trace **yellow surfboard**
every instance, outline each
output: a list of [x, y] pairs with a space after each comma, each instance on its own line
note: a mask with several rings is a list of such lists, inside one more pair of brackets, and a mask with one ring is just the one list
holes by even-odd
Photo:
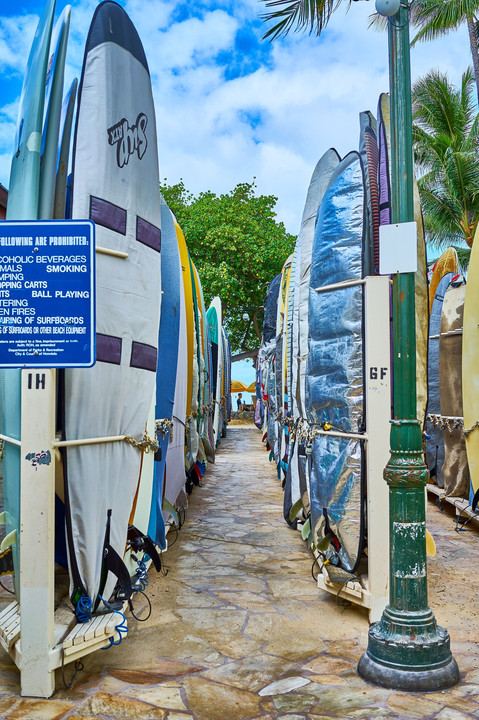
[[464, 423], [466, 438], [466, 448], [472, 485], [475, 493], [479, 488], [479, 229], [473, 243], [468, 273], [468, 281], [466, 285], [463, 322], [462, 384]]
[[429, 311], [431, 311], [432, 305], [438, 285], [443, 276], [451, 272], [455, 274], [459, 273], [459, 262], [456, 250], [451, 246], [444, 251], [435, 264], [429, 286]]
[[187, 400], [186, 413], [187, 417], [191, 414], [192, 400], [193, 378], [194, 340], [195, 325], [194, 320], [194, 310], [192, 284], [191, 274], [189, 260], [189, 255], [184, 235], [176, 220], [175, 225], [177, 235], [183, 278], [183, 283], [185, 298], [188, 362], [187, 385]]

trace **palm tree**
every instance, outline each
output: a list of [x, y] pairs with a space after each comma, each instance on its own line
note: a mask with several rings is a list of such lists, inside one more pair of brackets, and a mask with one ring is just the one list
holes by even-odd
[[[272, 39], [287, 35], [292, 28], [298, 31], [304, 31], [309, 29], [309, 33], [314, 33], [319, 36], [328, 22], [333, 11], [338, 7], [342, 0], [260, 0], [273, 10], [265, 13], [260, 16], [266, 21], [277, 21], [275, 25], [268, 30], [263, 37]], [[352, 0], [348, 0], [349, 5]]]
[[472, 68], [463, 73], [461, 86], [458, 90], [450, 84], [446, 75], [434, 70], [416, 82], [412, 89], [413, 107], [413, 143], [416, 167], [420, 176], [418, 183], [425, 220], [425, 227], [428, 241], [438, 248], [444, 248], [456, 242], [465, 243], [471, 248], [479, 218], [479, 165], [477, 155], [479, 136], [479, 118], [471, 97], [474, 85]]
[[478, 98], [479, 100], [479, 60], [478, 37], [479, 0], [428, 0], [414, 3], [411, 10], [411, 24], [420, 29], [414, 38], [412, 43], [434, 39], [458, 28], [465, 22], [467, 25]]

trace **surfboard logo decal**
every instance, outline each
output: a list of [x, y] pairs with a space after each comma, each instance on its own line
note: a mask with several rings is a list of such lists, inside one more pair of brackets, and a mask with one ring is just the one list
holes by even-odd
[[148, 119], [145, 113], [140, 113], [137, 117], [136, 122], [130, 126], [128, 121], [125, 117], [107, 130], [109, 144], [117, 147], [117, 164], [121, 168], [127, 165], [131, 156], [136, 153], [139, 159], [142, 159], [146, 151], [148, 144], [146, 133], [146, 128], [148, 124]]

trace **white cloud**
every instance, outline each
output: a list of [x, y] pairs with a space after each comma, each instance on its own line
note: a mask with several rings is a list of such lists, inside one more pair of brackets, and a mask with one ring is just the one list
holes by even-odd
[[38, 19], [35, 15], [27, 14], [29, 15], [18, 15], [14, 17], [0, 17], [0, 71], [3, 73], [23, 73], [25, 69], [31, 42], [33, 38]]
[[[250, 181], [256, 175], [259, 192], [278, 196], [278, 214], [290, 232], [298, 232], [308, 183], [318, 158], [332, 145], [343, 155], [358, 146], [358, 112], [368, 109], [375, 113], [379, 93], [388, 90], [387, 34], [368, 30], [368, 17], [374, 7], [368, 2], [352, 3], [350, 11], [345, 13], [346, 4], [339, 5], [321, 39], [293, 34], [285, 40], [245, 50], [242, 58], [235, 44], [239, 32], [263, 34], [267, 28], [256, 21], [266, 7], [255, 0], [238, 0], [234, 2], [204, 2], [194, 6], [194, 16], [179, 19], [177, 2], [165, 0], [124, 0], [143, 42], [150, 68], [156, 104], [161, 175], [173, 183], [182, 176], [188, 189], [196, 193], [209, 189], [219, 193], [231, 190], [237, 182]], [[455, 84], [471, 60], [465, 28], [436, 42], [418, 45], [412, 52], [413, 79], [433, 67], [447, 71]], [[35, 24], [32, 14], [0, 20], [0, 66], [3, 74], [18, 75], [18, 97], [22, 86], [18, 73], [24, 67]], [[73, 7], [66, 84], [80, 71], [85, 39], [97, 0], [86, 0]], [[0, 111], [9, 120], [0, 124], [0, 151], [13, 143], [16, 103], [11, 100]], [[241, 64], [242, 76], [226, 81], [228, 54]], [[8, 185], [8, 165], [0, 155], [0, 181]], [[30, 0], [38, 12], [43, 0]], [[58, 2], [58, 13], [64, 5]]]

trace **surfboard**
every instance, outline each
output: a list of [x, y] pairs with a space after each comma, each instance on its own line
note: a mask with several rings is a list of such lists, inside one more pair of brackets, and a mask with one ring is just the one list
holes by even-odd
[[213, 429], [215, 441], [215, 446], [217, 446], [221, 435], [221, 400], [223, 369], [223, 355], [221, 334], [222, 314], [221, 301], [219, 297], [214, 297], [211, 302], [207, 314], [208, 325], [212, 351], [214, 387], [213, 385], [214, 405], [214, 410]]
[[283, 418], [279, 425], [279, 463], [285, 476], [287, 469], [287, 453], [288, 431], [285, 422], [288, 410], [287, 376], [288, 358], [288, 323], [290, 291], [292, 264], [293, 257], [291, 254], [284, 263], [283, 270], [283, 279], [282, 283], [283, 289], [283, 308], [281, 322], [281, 327], [282, 349], [281, 353], [282, 361], [281, 366], [276, 369], [280, 375], [281, 389], [281, 407]]
[[97, 362], [92, 369], [65, 370], [65, 437], [66, 441], [92, 438], [125, 437], [131, 440], [67, 447], [64, 458], [67, 527], [72, 601], [75, 605], [81, 596], [88, 597], [96, 605], [100, 597], [109, 600], [117, 581], [109, 562], [115, 555], [121, 559], [125, 549], [129, 518], [138, 482], [143, 448], [135, 444], [144, 442], [150, 447], [153, 439], [145, 437], [145, 425], [149, 419], [156, 382], [161, 295], [161, 213], [158, 195], [159, 175], [155, 113], [148, 65], [138, 33], [123, 8], [109, 0], [96, 7], [86, 44], [79, 93], [73, 155], [72, 217], [90, 218], [96, 225], [97, 257], [96, 274], [97, 296]]
[[[153, 508], [152, 503], [154, 479], [154, 463], [156, 454], [153, 447], [147, 447], [141, 454], [136, 490], [128, 522], [128, 526], [132, 526], [143, 535], [149, 535], [150, 520]], [[145, 437], [150, 437], [154, 443], [156, 439], [155, 409], [156, 401], [156, 390], [152, 397], [147, 421], [145, 425]], [[134, 551], [128, 543], [123, 559], [131, 577], [135, 576], [138, 565], [138, 561], [144, 559]]]
[[231, 345], [228, 334], [225, 328], [223, 327], [225, 339], [225, 347], [226, 345], [225, 354], [226, 378], [225, 392], [226, 414], [226, 424], [230, 423], [231, 417], [232, 404], [231, 391], [232, 363]]
[[187, 351], [187, 376], [186, 415], [187, 437], [185, 444], [185, 463], [187, 472], [193, 466], [194, 462], [191, 451], [188, 447], [189, 432], [192, 419], [193, 376], [194, 344], [194, 311], [192, 285], [188, 251], [184, 235], [179, 225], [175, 221], [182, 273], [182, 280], [184, 293], [186, 325]]
[[55, 26], [52, 38], [52, 50], [50, 56], [47, 74], [42, 142], [39, 193], [39, 219], [49, 219], [53, 217], [60, 126], [66, 54], [71, 16], [71, 5], [66, 5]]
[[359, 150], [364, 169], [364, 178], [367, 201], [365, 213], [364, 271], [366, 276], [379, 274], [379, 239], [380, 211], [378, 177], [379, 167], [379, 149], [377, 139], [377, 123], [371, 112], [360, 112], [360, 127]]
[[444, 251], [436, 262], [433, 267], [431, 279], [430, 279], [428, 296], [429, 300], [429, 308], [432, 309], [432, 305], [436, 292], [437, 287], [442, 277], [450, 273], [454, 275], [458, 274], [460, 270], [457, 252], [454, 247], [449, 247]]
[[229, 418], [229, 404], [231, 401], [231, 355], [228, 337], [224, 326], [222, 325], [221, 331], [222, 337], [223, 368], [222, 389], [222, 401], [221, 405], [222, 409], [222, 431], [221, 436], [226, 437]]
[[[440, 414], [440, 344], [441, 322], [444, 297], [454, 274], [450, 272], [443, 276], [436, 285], [436, 293], [432, 304], [429, 325], [428, 370], [428, 397], [427, 416]], [[444, 460], [444, 440], [440, 426], [426, 418], [426, 461], [431, 477], [440, 488], [444, 486], [443, 468]]]
[[[330, 427], [333, 431], [358, 434], [365, 431], [363, 345], [363, 286], [357, 285], [319, 293], [315, 289], [350, 280], [360, 280], [364, 275], [363, 225], [364, 221], [365, 191], [363, 168], [359, 154], [353, 151], [341, 161], [333, 173], [319, 209], [312, 251], [309, 300], [309, 351], [306, 376], [306, 408], [310, 426]], [[364, 441], [320, 433], [312, 441], [312, 460], [310, 478], [311, 526], [315, 545], [323, 544], [328, 535], [332, 538], [327, 551], [347, 571], [354, 572], [360, 560], [364, 539], [363, 485], [364, 463]]]
[[[184, 488], [186, 479], [185, 469], [186, 427], [188, 376], [188, 365], [189, 361], [188, 352], [187, 321], [185, 302], [185, 293], [183, 285], [184, 275], [180, 258], [180, 277], [179, 281], [180, 297], [179, 326], [178, 349], [176, 380], [174, 391], [174, 402], [172, 415], [173, 427], [170, 436], [166, 461], [164, 497], [171, 505], [175, 506], [178, 496]], [[169, 512], [164, 510], [163, 515], [165, 521], [169, 520]], [[175, 225], [176, 239], [178, 244], [178, 231]], [[178, 254], [181, 249], [178, 245]]]
[[201, 408], [200, 429], [200, 442], [201, 440], [204, 459], [213, 462], [215, 456], [212, 430], [211, 411], [212, 393], [211, 370], [211, 355], [208, 328], [207, 319], [207, 315], [202, 286], [199, 276], [194, 265], [196, 274], [197, 288], [197, 295], [199, 299], [199, 310], [201, 322], [201, 332], [203, 345], [202, 349], [203, 357], [203, 404]]
[[173, 413], [177, 377], [180, 328], [180, 295], [181, 289], [180, 278], [181, 272], [180, 259], [174, 219], [163, 197], [160, 197], [162, 239], [161, 272], [162, 302], [158, 346], [158, 357], [155, 402], [156, 435], [159, 447], [154, 459], [154, 476], [150, 518], [148, 533], [151, 539], [163, 549], [166, 547], [165, 529], [162, 505], [165, 469], [173, 425]]
[[193, 262], [193, 269], [194, 273], [197, 302], [198, 322], [199, 320], [201, 346], [200, 383], [200, 402], [198, 423], [200, 446], [200, 451], [202, 462], [206, 462], [206, 451], [204, 445], [205, 437], [206, 439], [208, 404], [209, 400], [208, 385], [208, 356], [207, 339], [206, 316], [202, 287], [198, 272], [196, 267]]
[[68, 167], [73, 117], [75, 105], [78, 83], [77, 77], [72, 83], [68, 92], [63, 102], [60, 124], [60, 134], [57, 161], [53, 217], [58, 219], [66, 217], [66, 191], [68, 172]]
[[199, 483], [199, 477], [204, 475], [206, 465], [206, 461], [203, 444], [201, 436], [202, 430], [202, 419], [205, 391], [205, 373], [204, 350], [200, 290], [198, 274], [194, 265], [190, 258], [190, 265], [192, 276], [196, 343], [198, 383], [196, 398], [196, 418], [197, 450], [195, 460], [195, 472]]
[[[45, 83], [55, 5], [54, 0], [50, 0], [46, 3], [38, 24], [29, 55], [21, 95], [10, 174], [8, 201], [6, 215], [6, 220], [38, 220], [38, 195], [40, 172], [40, 159], [45, 87]], [[6, 535], [12, 536], [20, 528], [20, 447], [7, 442], [4, 447], [3, 462], [3, 483]], [[21, 428], [21, 371], [14, 369], [2, 369], [0, 374], [1, 433], [20, 442]], [[18, 598], [20, 561], [19, 550], [19, 542], [12, 545], [15, 590]]]
[[462, 393], [464, 417], [464, 424], [466, 435], [466, 447], [472, 487], [475, 494], [479, 488], [479, 361], [479, 231], [476, 231], [468, 271], [468, 280], [465, 293], [463, 325], [462, 380]]
[[274, 452], [275, 436], [275, 414], [277, 409], [276, 400], [276, 385], [275, 366], [276, 344], [276, 332], [279, 298], [281, 283], [281, 272], [271, 280], [263, 303], [264, 307], [264, 317], [262, 335], [262, 345], [259, 355], [261, 366], [264, 406], [264, 411], [265, 436], [267, 449]]
[[[293, 421], [297, 425], [301, 418], [306, 418], [305, 399], [306, 366], [308, 354], [308, 319], [309, 285], [312, 247], [317, 213], [333, 172], [341, 160], [336, 150], [330, 149], [320, 159], [314, 169], [309, 185], [302, 217], [301, 225], [296, 245], [298, 251], [297, 270], [295, 281], [292, 335], [292, 357], [291, 388], [293, 412]], [[291, 491], [285, 489], [285, 498], [291, 497], [291, 506], [284, 505], [284, 517], [289, 517], [290, 508], [301, 497], [305, 513], [308, 514], [310, 509], [309, 498], [309, 487], [306, 472], [306, 458], [303, 445], [299, 454], [299, 441], [291, 444], [288, 470], [291, 476], [286, 478], [286, 484], [291, 483]]]
[[[442, 416], [462, 418], [463, 414], [462, 389], [462, 357], [463, 349], [462, 336], [464, 304], [466, 285], [462, 276], [456, 276], [446, 290], [443, 306], [440, 332], [439, 365], [440, 411]], [[470, 482], [465, 440], [459, 423], [450, 422], [443, 431], [445, 458], [443, 466], [444, 489], [447, 496], [468, 498]]]
[[189, 457], [191, 464], [187, 474], [187, 490], [191, 493], [192, 485], [200, 483], [195, 466], [197, 459], [199, 447], [198, 418], [200, 381], [200, 344], [198, 341], [198, 331], [196, 289], [194, 282], [194, 276], [191, 259], [189, 256], [189, 268], [192, 293], [192, 305], [193, 321], [192, 325], [193, 337], [192, 388], [191, 403], [191, 413], [189, 425], [187, 448], [187, 456]]

